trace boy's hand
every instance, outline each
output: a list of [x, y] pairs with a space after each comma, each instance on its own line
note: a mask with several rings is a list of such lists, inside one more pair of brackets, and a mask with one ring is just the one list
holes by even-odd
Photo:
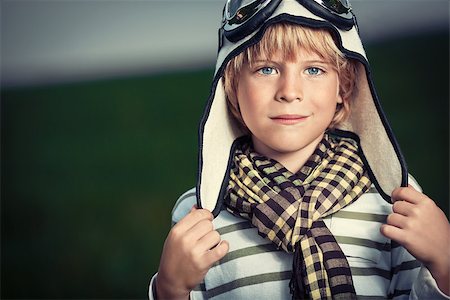
[[213, 216], [208, 210], [193, 207], [189, 213], [171, 229], [165, 242], [161, 258], [156, 283], [156, 292], [159, 299], [188, 299], [190, 291], [202, 281], [210, 267], [216, 262], [225, 256], [229, 249], [228, 242], [222, 241], [218, 232], [214, 230], [212, 222]]
[[435, 279], [441, 291], [449, 295], [450, 243], [450, 226], [445, 215], [433, 201], [425, 195], [415, 190], [412, 186], [402, 188], [398, 188], [393, 191], [392, 198], [394, 202], [393, 207], [393, 213], [388, 216], [387, 220], [387, 224], [383, 224], [380, 230], [382, 234], [389, 238], [398, 242], [427, 267]]

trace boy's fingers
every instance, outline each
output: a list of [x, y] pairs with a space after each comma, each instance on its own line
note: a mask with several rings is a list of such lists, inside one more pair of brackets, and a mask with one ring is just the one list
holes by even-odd
[[394, 213], [399, 214], [404, 216], [408, 216], [412, 214], [416, 206], [416, 205], [406, 201], [397, 201], [393, 204], [392, 208]]
[[413, 185], [409, 184], [408, 183], [408, 187], [414, 189], [416, 192], [417, 190]]
[[399, 187], [401, 188], [397, 188], [393, 191], [391, 196], [394, 201], [406, 201], [414, 204], [418, 203], [423, 200], [426, 196], [423, 194], [415, 190], [414, 188], [410, 187]]
[[392, 240], [396, 241], [401, 244], [403, 244], [404, 240], [404, 231], [401, 229], [397, 227], [391, 225], [385, 224], [383, 224], [380, 229], [380, 231], [383, 235]]
[[210, 250], [206, 252], [205, 253], [205, 262], [207, 262], [209, 266], [213, 265], [216, 262], [221, 259], [228, 253], [229, 249], [229, 245], [228, 241], [224, 240], [221, 240], [219, 244]]
[[200, 239], [197, 244], [199, 251], [204, 252], [214, 248], [214, 247], [218, 245], [221, 240], [221, 236], [220, 235], [217, 231], [214, 230], [209, 232]]
[[196, 243], [202, 238], [210, 232], [212, 232], [214, 229], [213, 225], [211, 221], [207, 219], [202, 219], [186, 231], [185, 235], [183, 238], [189, 241]]
[[398, 228], [402, 228], [402, 229], [407, 227], [408, 219], [408, 218], [403, 215], [396, 213], [392, 213], [394, 214], [390, 214], [387, 218], [387, 224]]
[[203, 220], [208, 220], [212, 221], [213, 220], [213, 216], [211, 212], [205, 209], [200, 209], [194, 208], [196, 209], [191, 209], [191, 212], [178, 222], [173, 228], [182, 228], [184, 232], [188, 230], [194, 226], [199, 222]]

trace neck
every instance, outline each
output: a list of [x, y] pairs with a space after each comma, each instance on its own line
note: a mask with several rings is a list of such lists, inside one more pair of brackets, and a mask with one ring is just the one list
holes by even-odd
[[293, 151], [278, 151], [264, 144], [252, 135], [252, 139], [254, 146], [255, 150], [259, 153], [269, 158], [273, 159], [277, 161], [281, 164], [288, 170], [293, 173], [297, 173], [303, 166], [311, 156], [319, 143], [323, 139], [323, 134], [317, 138], [301, 149], [297, 149]]

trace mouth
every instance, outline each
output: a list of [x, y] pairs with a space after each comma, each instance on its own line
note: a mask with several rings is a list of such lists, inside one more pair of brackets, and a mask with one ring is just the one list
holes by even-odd
[[285, 114], [281, 115], [275, 116], [269, 118], [277, 123], [285, 125], [292, 125], [300, 123], [305, 122], [309, 116], [306, 116], [294, 114]]

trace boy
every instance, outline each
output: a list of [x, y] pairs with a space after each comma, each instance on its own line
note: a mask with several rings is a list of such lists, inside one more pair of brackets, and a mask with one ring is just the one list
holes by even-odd
[[181, 196], [173, 211], [174, 226], [168, 236], [162, 254], [158, 275], [152, 279], [148, 297], [162, 299], [212, 298], [237, 299], [284, 299], [288, 298], [335, 299], [355, 299], [359, 297], [419, 298], [423, 299], [446, 298], [449, 293], [449, 224], [444, 215], [431, 200], [407, 184], [408, 177], [402, 156], [378, 102], [369, 74], [369, 67], [357, 31], [355, 19], [346, 1], [285, 1], [227, 1], [220, 36], [219, 52], [212, 92], [200, 128], [200, 167], [197, 188]]

